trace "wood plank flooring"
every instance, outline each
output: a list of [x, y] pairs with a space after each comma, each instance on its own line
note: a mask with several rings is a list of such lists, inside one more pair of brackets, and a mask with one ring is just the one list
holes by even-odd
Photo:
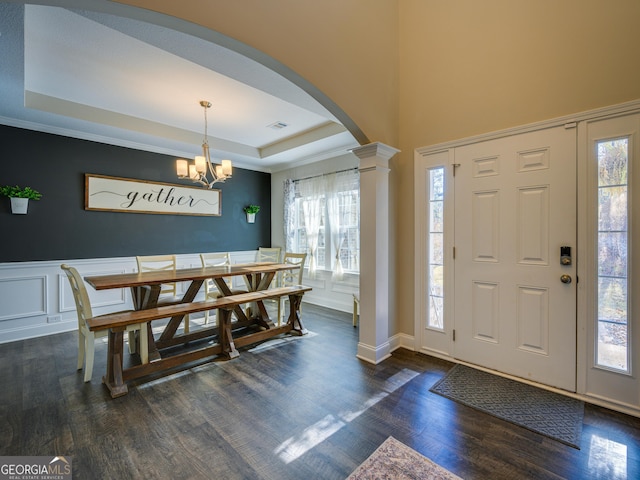
[[105, 370], [106, 344], [97, 344], [93, 381], [83, 384], [81, 372], [75, 370], [77, 343], [75, 332], [0, 345], [0, 456], [25, 455], [66, 455], [72, 457], [74, 479], [344, 479], [390, 435], [465, 479], [640, 479], [640, 419], [593, 406], [586, 406], [580, 451], [481, 413], [428, 391], [454, 364], [401, 349], [377, 367], [356, 359], [357, 331], [351, 324], [351, 315], [305, 304], [302, 317], [311, 335], [300, 338], [286, 337], [279, 345], [264, 344], [253, 352], [242, 348], [240, 357], [231, 361], [206, 364], [130, 388], [129, 395], [112, 400], [100, 380]]

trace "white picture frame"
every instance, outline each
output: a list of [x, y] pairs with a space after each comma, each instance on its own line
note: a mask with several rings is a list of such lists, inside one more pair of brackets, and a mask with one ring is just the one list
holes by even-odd
[[156, 214], [211, 216], [221, 216], [221, 191], [217, 189], [209, 189], [158, 182], [91, 174], [85, 174], [85, 210]]

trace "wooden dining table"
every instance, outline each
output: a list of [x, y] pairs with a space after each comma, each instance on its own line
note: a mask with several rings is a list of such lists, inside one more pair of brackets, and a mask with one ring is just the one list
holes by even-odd
[[[222, 296], [229, 296], [235, 294], [225, 280], [229, 277], [243, 276], [245, 281], [245, 291], [254, 292], [268, 289], [278, 272], [299, 269], [299, 265], [286, 263], [257, 262], [224, 266], [214, 266], [180, 269], [104, 275], [83, 277], [85, 281], [97, 291], [110, 289], [129, 288], [132, 294], [134, 309], [140, 310], [157, 307], [162, 283], [189, 282], [189, 286], [178, 303], [193, 302], [202, 287], [203, 283], [209, 279], [213, 280]], [[176, 315], [169, 320], [158, 338], [154, 338], [151, 323], [148, 324], [149, 358], [151, 362], [161, 357], [159, 350], [208, 337], [215, 333], [216, 327], [198, 329], [189, 333], [177, 334], [178, 329], [185, 315]], [[267, 329], [274, 327], [262, 302], [256, 302], [249, 318], [244, 310], [239, 306], [234, 308], [234, 313], [237, 318], [237, 326], [244, 327], [254, 325]]]

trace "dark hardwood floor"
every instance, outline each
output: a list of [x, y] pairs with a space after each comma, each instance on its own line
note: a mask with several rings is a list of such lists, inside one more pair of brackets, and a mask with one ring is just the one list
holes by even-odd
[[75, 479], [344, 479], [390, 435], [465, 479], [640, 479], [640, 419], [586, 404], [580, 451], [484, 414], [428, 391], [454, 364], [404, 350], [395, 351], [391, 358], [376, 366], [356, 360], [357, 330], [351, 326], [351, 315], [305, 304], [302, 317], [311, 334], [252, 351], [243, 348], [240, 357], [228, 362], [213, 362], [132, 387], [128, 395], [112, 400], [100, 379], [105, 370], [106, 344], [97, 344], [93, 381], [85, 384], [75, 368], [77, 345], [75, 332], [0, 345], [0, 456], [33, 455], [71, 455]]

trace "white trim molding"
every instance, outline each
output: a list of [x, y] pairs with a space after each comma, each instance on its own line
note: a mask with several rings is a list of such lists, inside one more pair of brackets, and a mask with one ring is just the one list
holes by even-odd
[[[633, 361], [636, 367], [633, 377], [627, 376], [624, 380], [631, 379], [615, 394], [614, 383], [623, 384], [614, 376], [623, 377], [614, 372], [605, 380], [606, 375], [593, 369], [594, 361], [589, 351], [593, 343], [593, 309], [591, 305], [593, 280], [597, 267], [589, 257], [589, 238], [594, 234], [588, 230], [589, 209], [593, 210], [594, 202], [589, 208], [588, 176], [588, 156], [590, 148], [588, 130], [595, 123], [608, 123], [615, 119], [640, 113], [640, 99], [548, 120], [419, 148], [414, 151], [415, 189], [414, 200], [416, 227], [415, 238], [416, 248], [415, 297], [415, 351], [456, 363], [465, 363], [453, 357], [453, 351], [446, 343], [425, 345], [420, 327], [424, 312], [421, 296], [423, 291], [426, 265], [421, 249], [424, 245], [425, 233], [424, 215], [425, 187], [421, 175], [433, 157], [443, 158], [442, 164], [447, 164], [446, 157], [455, 148], [472, 144], [556, 127], [577, 128], [577, 244], [581, 247], [576, 249], [577, 274], [580, 279], [577, 289], [577, 356], [576, 360], [577, 376], [576, 394], [561, 390], [556, 390], [560, 393], [633, 416], [640, 417], [640, 378], [637, 374], [637, 366], [640, 362], [639, 352], [635, 352], [636, 357]], [[637, 314], [632, 316], [635, 328], [639, 327]], [[632, 339], [636, 345], [640, 343], [636, 331]], [[450, 288], [447, 294], [451, 298], [451, 285], [448, 281], [445, 288]], [[556, 391], [552, 387], [538, 386]], [[634, 263], [636, 269], [640, 263]], [[453, 163], [449, 157], [448, 164]], [[527, 381], [517, 377], [519, 381]]]
[[[64, 263], [74, 266], [83, 275], [93, 275], [135, 272], [137, 268], [134, 256], [122, 258], [72, 259], [52, 261], [18, 262], [0, 263], [0, 344], [48, 335], [77, 330], [77, 320], [75, 304], [68, 283], [59, 266]], [[97, 292], [88, 288], [94, 314], [98, 315], [120, 310], [133, 308], [129, 289], [122, 289]], [[232, 252], [232, 262], [239, 263], [254, 261], [256, 251]], [[184, 266], [201, 264], [198, 254], [178, 255], [178, 264]]]

